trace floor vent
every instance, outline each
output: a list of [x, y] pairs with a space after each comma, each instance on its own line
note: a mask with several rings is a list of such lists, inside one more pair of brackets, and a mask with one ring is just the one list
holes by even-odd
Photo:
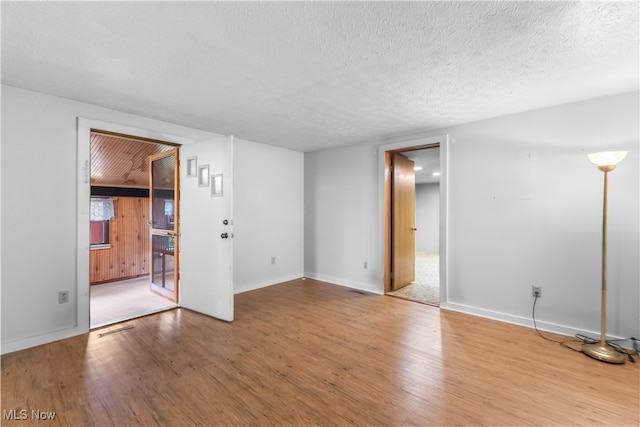
[[104, 336], [112, 334], [117, 333], [134, 328], [134, 326], [133, 325], [130, 325], [123, 327], [105, 332], [103, 333], [99, 333], [98, 336], [100, 338], [104, 337]]

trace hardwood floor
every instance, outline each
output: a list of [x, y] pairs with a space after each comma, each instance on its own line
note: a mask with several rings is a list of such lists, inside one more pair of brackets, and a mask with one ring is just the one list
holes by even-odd
[[[89, 334], [2, 356], [2, 395], [3, 425], [103, 425], [446, 425], [639, 425], [639, 364], [608, 365], [540, 339], [533, 330], [444, 310], [387, 296], [373, 295], [308, 279], [292, 281], [236, 296], [236, 321], [228, 324], [181, 308], [95, 330]], [[54, 420], [33, 420], [32, 410], [57, 413]], [[18, 418], [25, 409], [28, 420], [6, 420], [14, 409]]]

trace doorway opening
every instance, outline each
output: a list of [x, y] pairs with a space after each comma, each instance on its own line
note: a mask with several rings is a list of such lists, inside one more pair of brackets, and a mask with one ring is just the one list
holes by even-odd
[[89, 263], [90, 269], [89, 285], [90, 329], [177, 307], [177, 290], [173, 284], [178, 272], [177, 242], [178, 194], [177, 149], [175, 144], [144, 138], [134, 137], [91, 128], [90, 137], [90, 243]]
[[440, 142], [400, 147], [385, 152], [385, 289], [385, 293], [392, 296], [435, 306], [440, 306], [441, 285], [440, 274], [442, 262], [440, 258], [441, 224], [441, 190], [440, 186], [441, 166]]

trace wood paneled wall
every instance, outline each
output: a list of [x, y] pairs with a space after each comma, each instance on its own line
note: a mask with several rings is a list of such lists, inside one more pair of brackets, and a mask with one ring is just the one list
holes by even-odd
[[93, 284], [135, 277], [148, 274], [150, 264], [148, 259], [150, 250], [148, 218], [149, 214], [149, 199], [134, 197], [114, 197], [115, 215], [110, 224], [110, 240], [111, 248], [91, 250], [90, 259], [90, 283]]

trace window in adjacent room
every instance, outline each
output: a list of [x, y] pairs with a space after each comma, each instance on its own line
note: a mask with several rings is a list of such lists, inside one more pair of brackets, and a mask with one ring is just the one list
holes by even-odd
[[113, 199], [107, 198], [101, 198], [91, 197], [90, 216], [90, 241], [91, 249], [99, 249], [110, 248], [109, 235], [110, 235], [109, 230], [110, 220], [115, 216]]

